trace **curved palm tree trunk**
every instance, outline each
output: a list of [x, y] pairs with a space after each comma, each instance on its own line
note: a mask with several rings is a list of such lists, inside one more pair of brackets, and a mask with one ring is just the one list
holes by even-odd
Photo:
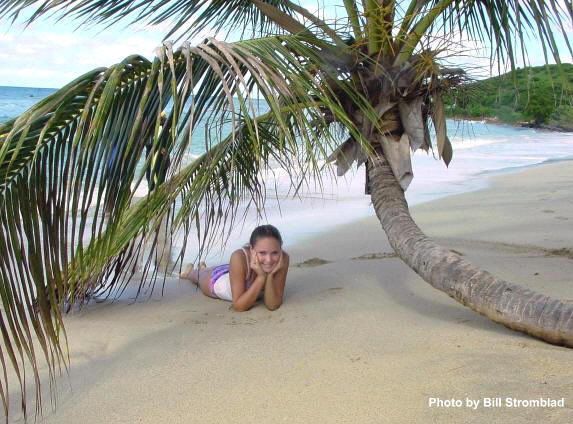
[[389, 165], [383, 157], [379, 156], [370, 160], [368, 171], [372, 201], [377, 215], [387, 235], [391, 245], [401, 259], [419, 274], [429, 284], [477, 312], [509, 328], [523, 332], [551, 343], [573, 347], [573, 304], [568, 304], [511, 283], [496, 278], [488, 272], [479, 269], [460, 256], [436, 244], [421, 231], [410, 215], [403, 191], [395, 178]]

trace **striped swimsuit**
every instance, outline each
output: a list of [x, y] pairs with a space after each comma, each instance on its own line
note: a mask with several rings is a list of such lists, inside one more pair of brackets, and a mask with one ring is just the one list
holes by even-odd
[[[211, 270], [211, 277], [209, 286], [211, 294], [214, 297], [225, 300], [232, 301], [232, 296], [229, 272], [230, 264], [223, 264], [215, 267]], [[248, 257], [245, 247], [242, 247], [242, 250], [245, 255], [247, 266], [247, 274], [245, 279], [246, 283], [246, 290], [251, 286], [252, 282], [250, 278], [251, 274]]]

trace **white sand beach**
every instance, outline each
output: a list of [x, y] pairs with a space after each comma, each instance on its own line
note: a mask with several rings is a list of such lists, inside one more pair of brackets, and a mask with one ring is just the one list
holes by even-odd
[[[475, 313], [429, 286], [393, 255], [379, 222], [373, 217], [346, 225], [299, 245], [288, 245], [291, 261], [284, 304], [273, 313], [260, 304], [244, 314], [232, 311], [229, 303], [204, 297], [189, 281], [168, 278], [164, 297], [158, 289], [151, 299], [143, 296], [134, 304], [127, 300], [92, 305], [65, 317], [71, 362], [70, 375], [59, 379], [57, 410], [52, 412], [46, 397], [42, 423], [395, 423], [573, 423], [573, 350], [548, 344], [507, 329]], [[418, 205], [413, 210], [414, 217], [427, 235], [502, 278], [573, 302], [573, 161], [530, 168], [522, 172], [494, 177], [489, 188]], [[565, 407], [484, 407], [484, 398], [564, 399]], [[430, 398], [463, 400], [462, 407], [429, 407]], [[465, 406], [466, 398], [481, 401], [475, 410]]]

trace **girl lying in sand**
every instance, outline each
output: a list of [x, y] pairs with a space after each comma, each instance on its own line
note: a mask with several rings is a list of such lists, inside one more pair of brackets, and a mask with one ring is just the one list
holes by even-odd
[[180, 274], [181, 278], [188, 279], [198, 286], [204, 294], [210, 297], [232, 301], [235, 311], [245, 311], [251, 308], [259, 296], [264, 296], [264, 303], [269, 310], [276, 310], [282, 303], [289, 263], [289, 255], [282, 250], [282, 239], [278, 230], [273, 225], [263, 225], [258, 227], [252, 232], [249, 244], [233, 252], [230, 259], [230, 263], [208, 268], [203, 262], [199, 269], [195, 270], [192, 263]]

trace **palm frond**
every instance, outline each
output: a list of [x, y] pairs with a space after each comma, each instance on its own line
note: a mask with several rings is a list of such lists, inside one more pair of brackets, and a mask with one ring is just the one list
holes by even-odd
[[[32, 364], [34, 379], [39, 383], [33, 339], [29, 327], [33, 328], [37, 342], [49, 366], [50, 379], [54, 379], [56, 367], [65, 362], [65, 356], [60, 347], [62, 324], [60, 310], [69, 292], [67, 269], [77, 256], [81, 256], [84, 242], [101, 234], [105, 221], [113, 222], [121, 209], [129, 200], [130, 184], [144, 144], [140, 142], [153, 129], [153, 122], [141, 120], [143, 116], [157, 114], [165, 96], [149, 77], [149, 70], [160, 67], [159, 60], [153, 66], [145, 58], [134, 56], [113, 67], [90, 72], [47, 98], [16, 119], [0, 127], [0, 137], [3, 141], [0, 151], [0, 201], [2, 205], [0, 246], [7, 253], [0, 258], [0, 273], [4, 308], [0, 318], [5, 348], [11, 364], [19, 376], [25, 360]], [[26, 380], [20, 377], [22, 393], [26, 391]], [[130, 129], [125, 123], [132, 121], [139, 123]], [[7, 395], [8, 385], [6, 380], [4, 386]]]
[[344, 4], [349, 21], [352, 28], [355, 40], [359, 43], [362, 42], [363, 36], [364, 38], [363, 31], [363, 27], [360, 20], [359, 16], [358, 5], [355, 0], [344, 0]]
[[[157, 279], [158, 268], [152, 265], [163, 246], [158, 241], [161, 230], [171, 237], [183, 228], [185, 244], [194, 223], [196, 227], [200, 251], [208, 247], [213, 234], [227, 231], [233, 224], [237, 205], [242, 201], [261, 207], [267, 194], [260, 174], [272, 159], [286, 170], [307, 169], [291, 181], [296, 190], [310, 174], [320, 179], [321, 163], [341, 140], [332, 135], [331, 125], [338, 123], [368, 151], [368, 144], [353, 125], [345, 106], [339, 103], [336, 90], [347, 93], [373, 117], [367, 101], [342, 81], [328, 81], [315, 70], [325, 66], [322, 51], [302, 38], [291, 36], [259, 39], [231, 44], [210, 40], [194, 48], [187, 44], [175, 53], [167, 43], [153, 62], [135, 55], [114, 66], [93, 71], [66, 86], [19, 117], [0, 127], [0, 138], [4, 141], [0, 150], [0, 201], [3, 205], [0, 268], [3, 307], [0, 324], [5, 346], [0, 355], [6, 368], [5, 355], [16, 374], [24, 395], [27, 381], [20, 370], [31, 364], [37, 388], [41, 382], [36, 365], [35, 337], [49, 366], [50, 379], [54, 380], [57, 367], [66, 363], [62, 348], [62, 307], [84, 303], [95, 295], [120, 293], [144, 257], [140, 291]], [[166, 175], [169, 179], [131, 207], [146, 170], [152, 167], [151, 158], [163, 148], [172, 159]], [[195, 130], [203, 123], [209, 132], [207, 153], [189, 165], [185, 163]], [[270, 110], [263, 113], [255, 107], [255, 93], [263, 97]], [[8, 379], [2, 379], [2, 395], [7, 408]], [[162, 126], [159, 113], [167, 111], [167, 121]], [[145, 252], [145, 239], [151, 239], [150, 252]]]
[[[573, 13], [570, 4], [563, 5], [552, 0], [549, 4], [533, 0], [522, 1], [482, 0], [463, 1], [459, 0], [434, 0], [425, 2], [411, 2], [398, 36], [400, 52], [396, 59], [395, 64], [405, 63], [414, 53], [426, 33], [441, 30], [446, 34], [465, 33], [471, 38], [492, 46], [491, 59], [503, 63], [508, 63], [514, 70], [518, 55], [525, 57], [527, 46], [525, 42], [527, 36], [534, 32], [539, 35], [539, 41], [543, 48], [548, 50], [556, 62], [560, 63], [559, 49], [555, 41], [554, 30], [560, 31], [567, 40], [567, 24]], [[407, 28], [411, 28], [406, 35]]]
[[[115, 24], [121, 21], [130, 24], [140, 23], [150, 25], [169, 24], [170, 28], [164, 39], [168, 39], [177, 33], [181, 37], [191, 37], [208, 28], [215, 32], [239, 28], [261, 33], [276, 33], [279, 28], [260, 11], [251, 0], [217, 0], [213, 1], [197, 0], [176, 1], [172, 0], [130, 0], [114, 1], [90, 0], [81, 1], [73, 0], [54, 0], [40, 1], [19, 0], [0, 2], [0, 18], [8, 17], [14, 21], [25, 11], [32, 11], [27, 23], [33, 22], [44, 16], [57, 13], [61, 18], [69, 17], [79, 21], [82, 25]], [[282, 12], [290, 13], [290, 8], [281, 0], [264, 0], [266, 4], [272, 5]]]
[[307, 9], [287, 0], [285, 2], [288, 7], [313, 23], [319, 29], [325, 34], [329, 36], [334, 43], [341, 47], [346, 47], [344, 40], [338, 35], [336, 31], [320, 18], [313, 14]]
[[364, 8], [364, 15], [366, 19], [366, 31], [368, 43], [368, 54], [373, 55], [380, 51], [381, 37], [382, 25], [379, 14], [379, 7], [376, 0], [366, 0], [363, 2]]
[[[214, 100], [209, 122], [219, 122], [210, 138], [220, 141], [131, 210], [127, 211], [122, 223], [108, 231], [109, 239], [103, 236], [88, 248], [90, 259], [77, 264], [74, 280], [83, 281], [84, 285], [101, 276], [110, 275], [109, 268], [132, 269], [132, 262], [123, 262], [119, 267], [115, 259], [121, 251], [135, 250], [132, 245], [145, 236], [149, 229], [157, 229], [165, 218], [179, 205], [170, 225], [170, 236], [182, 230], [187, 241], [191, 228], [190, 219], [194, 220], [198, 238], [199, 254], [210, 247], [211, 237], [216, 234], [227, 234], [235, 221], [238, 203], [245, 202], [259, 210], [263, 210], [266, 193], [263, 172], [272, 160], [291, 176], [291, 185], [297, 190], [309, 176], [320, 184], [322, 167], [320, 158], [325, 159], [341, 140], [333, 135], [330, 127], [332, 120], [325, 119], [325, 115], [334, 117], [361, 144], [365, 151], [369, 151], [368, 141], [363, 140], [342, 106], [332, 100], [337, 98], [308, 73], [292, 52], [307, 48], [294, 37], [280, 37], [241, 42], [231, 45], [211, 39], [210, 45], [201, 46], [202, 53], [190, 50], [199, 56], [206, 54], [216, 57], [219, 69], [215, 72], [223, 82], [223, 75], [237, 78], [233, 89], [219, 89], [219, 100]], [[259, 115], [253, 110], [249, 93], [238, 89], [239, 84], [252, 91], [252, 84], [257, 86], [269, 108], [268, 112]], [[193, 101], [198, 105], [215, 98], [213, 88], [208, 84], [200, 84]], [[98, 285], [109, 291], [114, 282], [100, 278]], [[221, 122], [229, 124], [228, 134], [223, 137]], [[235, 107], [229, 95], [230, 91], [237, 94]], [[184, 255], [185, 242], [178, 257]], [[359, 97], [354, 93], [357, 103], [361, 103]], [[312, 57], [307, 50], [304, 58]], [[184, 119], [196, 120], [196, 115]], [[190, 110], [192, 116], [197, 110]]]

